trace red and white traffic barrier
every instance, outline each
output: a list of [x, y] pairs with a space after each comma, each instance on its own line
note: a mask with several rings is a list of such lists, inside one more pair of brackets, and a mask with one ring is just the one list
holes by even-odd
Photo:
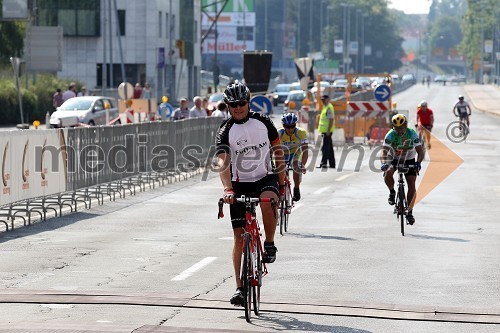
[[349, 101], [347, 107], [350, 117], [355, 117], [364, 116], [368, 117], [377, 115], [381, 112], [387, 112], [390, 110], [390, 106], [388, 102], [363, 101]]

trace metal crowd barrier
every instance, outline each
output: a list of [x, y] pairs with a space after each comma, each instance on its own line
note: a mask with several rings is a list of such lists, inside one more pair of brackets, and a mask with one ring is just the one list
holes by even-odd
[[137, 190], [144, 191], [147, 184], [151, 187], [185, 179], [190, 175], [200, 172], [200, 168], [211, 162], [211, 156], [215, 151], [213, 147], [216, 132], [221, 122], [221, 118], [210, 118], [185, 119], [177, 122], [153, 122], [115, 126], [82, 127], [62, 129], [11, 131], [0, 132], [1, 181], [0, 202], [0, 223], [4, 224], [6, 230], [14, 229], [14, 220], [21, 219], [25, 225], [31, 224], [32, 214], [45, 221], [48, 210], [60, 216], [64, 207], [76, 212], [79, 203], [90, 209], [93, 199], [99, 204], [103, 203], [105, 196], [114, 201], [117, 196], [134, 195]]

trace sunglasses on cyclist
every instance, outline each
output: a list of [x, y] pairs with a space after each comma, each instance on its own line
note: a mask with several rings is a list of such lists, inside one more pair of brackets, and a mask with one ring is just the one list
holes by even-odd
[[296, 126], [295, 124], [293, 125], [282, 125], [285, 127], [283, 128], [292, 129], [296, 128]]
[[246, 105], [248, 102], [245, 100], [239, 100], [241, 101], [231, 102], [227, 103], [230, 107], [235, 108], [238, 106], [242, 107]]

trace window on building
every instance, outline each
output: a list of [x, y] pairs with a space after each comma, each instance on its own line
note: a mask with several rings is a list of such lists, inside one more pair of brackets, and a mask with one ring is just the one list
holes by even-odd
[[166, 33], [166, 37], [167, 39], [170, 38], [170, 28], [169, 23], [170, 25], [169, 20], [169, 15], [167, 12], [165, 15], [165, 21]]
[[43, 0], [37, 2], [38, 12], [38, 24], [41, 26], [62, 26], [64, 35], [67, 36], [100, 36], [100, 0], [61, 1], [61, 0]]
[[159, 17], [158, 15], [159, 21], [159, 38], [163, 37], [162, 36], [162, 12], [159, 12]]
[[172, 36], [175, 36], [176, 34], [175, 30], [176, 24], [176, 19], [175, 14], [172, 14], [171, 17], [171, 30]]
[[198, 39], [198, 21], [196, 20], [194, 20], [194, 43], [197, 43]]
[[253, 27], [247, 26], [246, 27], [238, 26], [237, 29], [237, 40], [240, 41], [253, 41], [254, 29]]
[[125, 36], [126, 34], [126, 14], [125, 10], [118, 10], [118, 20], [120, 31], [120, 36]]

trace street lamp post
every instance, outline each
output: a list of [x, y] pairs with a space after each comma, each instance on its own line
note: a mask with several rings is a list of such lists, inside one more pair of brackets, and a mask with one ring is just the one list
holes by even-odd
[[14, 72], [16, 80], [16, 86], [18, 93], [18, 99], [20, 114], [21, 120], [21, 124], [24, 124], [24, 120], [22, 104], [22, 97], [20, 89], [19, 80], [19, 74], [20, 58], [16, 57], [10, 57], [10, 61], [12, 65]]

